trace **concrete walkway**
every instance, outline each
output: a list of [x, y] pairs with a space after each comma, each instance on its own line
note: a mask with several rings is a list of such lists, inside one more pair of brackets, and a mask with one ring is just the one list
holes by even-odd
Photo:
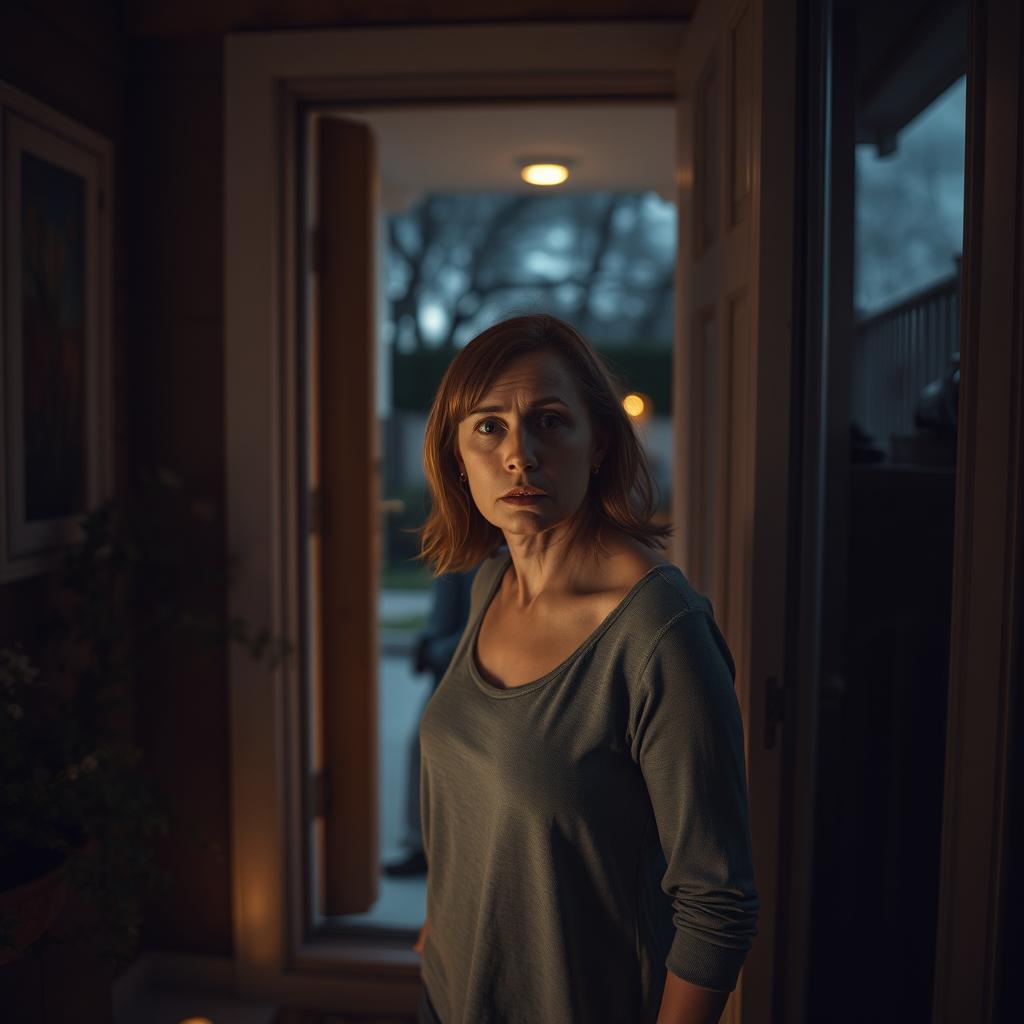
[[[381, 864], [400, 859], [406, 852], [406, 794], [409, 771], [410, 742], [418, 727], [421, 714], [432, 691], [430, 674], [415, 674], [410, 663], [417, 630], [389, 628], [389, 623], [406, 623], [417, 615], [425, 621], [429, 613], [430, 591], [386, 590], [380, 592], [378, 610], [381, 632], [378, 668], [379, 728], [378, 756]], [[408, 928], [418, 931], [426, 915], [425, 876], [391, 878], [380, 872], [379, 898], [368, 913], [340, 917], [345, 924], [371, 924], [375, 926]]]

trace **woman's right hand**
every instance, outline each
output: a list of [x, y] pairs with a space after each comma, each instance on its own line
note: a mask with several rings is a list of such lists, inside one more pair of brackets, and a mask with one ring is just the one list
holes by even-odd
[[421, 928], [415, 944], [411, 948], [422, 956], [423, 951], [424, 942], [429, 926], [429, 922], [425, 921]]

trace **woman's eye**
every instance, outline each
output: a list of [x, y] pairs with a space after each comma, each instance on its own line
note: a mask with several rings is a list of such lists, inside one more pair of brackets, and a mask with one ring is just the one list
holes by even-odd
[[[555, 429], [564, 424], [564, 418], [557, 413], [542, 413], [536, 421], [543, 430]], [[480, 421], [474, 428], [476, 432], [489, 437], [494, 434], [500, 429], [501, 425], [499, 421], [489, 418]]]

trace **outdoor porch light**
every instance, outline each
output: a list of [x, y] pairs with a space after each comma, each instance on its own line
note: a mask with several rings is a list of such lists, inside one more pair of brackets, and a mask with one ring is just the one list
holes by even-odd
[[528, 183], [539, 186], [554, 186], [562, 183], [569, 177], [569, 165], [563, 162], [522, 161], [520, 174], [522, 179]]
[[623, 407], [627, 414], [634, 418], [640, 418], [645, 410], [646, 404], [642, 396], [635, 393], [630, 393], [625, 396], [622, 401]]

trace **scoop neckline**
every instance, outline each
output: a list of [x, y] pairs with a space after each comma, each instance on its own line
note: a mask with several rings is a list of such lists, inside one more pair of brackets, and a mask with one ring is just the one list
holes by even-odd
[[474, 623], [468, 643], [468, 664], [470, 674], [478, 688], [494, 698], [505, 699], [536, 691], [561, 674], [589, 649], [612, 624], [625, 609], [645, 583], [654, 575], [660, 575], [662, 570], [671, 569], [679, 572], [679, 567], [669, 562], [656, 564], [640, 577], [618, 603], [577, 648], [555, 667], [536, 679], [513, 687], [496, 687], [485, 679], [477, 664], [477, 641], [483, 620], [511, 562], [511, 555], [506, 551], [504, 564], [497, 571]]

